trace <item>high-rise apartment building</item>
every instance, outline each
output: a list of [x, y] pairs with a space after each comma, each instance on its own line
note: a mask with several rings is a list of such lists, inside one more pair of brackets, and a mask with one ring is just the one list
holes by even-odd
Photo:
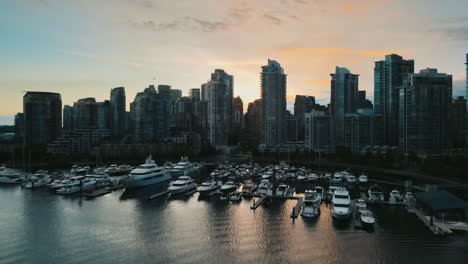
[[277, 149], [279, 145], [285, 142], [287, 137], [286, 133], [286, 82], [287, 76], [284, 72], [284, 70], [278, 62], [269, 59], [267, 65], [262, 66], [261, 79], [262, 118], [262, 143], [265, 147], [270, 148]]
[[66, 131], [72, 131], [73, 129], [74, 122], [73, 121], [73, 107], [69, 105], [65, 105], [63, 108], [63, 130]]
[[234, 113], [233, 112], [233, 76], [228, 74], [223, 69], [216, 69], [211, 75], [211, 80], [202, 86], [204, 96], [203, 100], [206, 100], [208, 104], [208, 114], [207, 118], [208, 130], [207, 137], [208, 135], [208, 141], [214, 146], [227, 146], [230, 135], [231, 137]]
[[35, 145], [44, 145], [56, 139], [60, 135], [62, 126], [62, 102], [60, 93], [40, 92], [27, 92], [23, 97], [23, 104], [25, 140], [26, 145], [30, 146]]
[[325, 111], [319, 111], [313, 110], [310, 112], [305, 114], [305, 139], [304, 141], [306, 149], [318, 152], [327, 153], [332, 150], [330, 144], [330, 117]]
[[73, 129], [82, 129], [97, 128], [97, 104], [95, 98], [83, 98], [74, 103], [73, 108]]
[[295, 99], [294, 108], [294, 115], [298, 122], [298, 127], [297, 136], [299, 140], [303, 140], [304, 138], [304, 127], [305, 113], [307, 113], [311, 111], [315, 105], [315, 97], [313, 96], [300, 95], [296, 95]]
[[449, 128], [448, 124], [449, 116], [449, 111], [452, 100], [452, 76], [444, 73], [438, 73], [436, 69], [427, 68], [416, 74], [410, 74], [407, 80], [400, 90], [400, 120], [399, 129], [400, 149], [406, 153], [414, 151], [418, 155], [422, 156], [431, 155], [437, 155], [445, 153], [448, 147], [448, 136]]
[[111, 123], [110, 114], [111, 110], [110, 105], [110, 101], [106, 100], [103, 102], [98, 102], [96, 105], [96, 124], [98, 129], [110, 129], [110, 121]]
[[111, 119], [110, 124], [112, 131], [112, 136], [115, 138], [119, 138], [123, 136], [125, 132], [126, 126], [126, 102], [125, 87], [118, 87], [111, 90], [110, 101], [110, 117]]
[[200, 88], [192, 88], [191, 90], [190, 88], [189, 94], [189, 98], [193, 100], [194, 101], [200, 101], [201, 99]]
[[345, 115], [351, 113], [355, 113], [358, 107], [358, 79], [359, 75], [351, 73], [348, 69], [340, 67], [336, 67], [335, 73], [331, 73], [331, 87], [330, 110], [330, 141], [333, 146], [345, 146]]
[[398, 144], [399, 126], [399, 89], [409, 74], [414, 73], [414, 60], [405, 60], [400, 56], [395, 54], [385, 55], [385, 60], [375, 62], [374, 75], [374, 109], [375, 114], [379, 114], [383, 116], [384, 145], [397, 146]]

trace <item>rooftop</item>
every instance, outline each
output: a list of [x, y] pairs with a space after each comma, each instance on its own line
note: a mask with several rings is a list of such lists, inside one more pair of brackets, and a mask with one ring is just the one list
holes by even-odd
[[463, 200], [449, 192], [444, 190], [439, 191], [425, 192], [415, 194], [416, 199], [427, 206], [436, 211], [438, 210], [455, 209], [468, 209], [468, 202]]

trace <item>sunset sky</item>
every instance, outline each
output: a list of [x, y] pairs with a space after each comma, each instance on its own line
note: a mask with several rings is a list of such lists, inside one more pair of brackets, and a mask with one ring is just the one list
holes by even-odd
[[259, 68], [270, 58], [280, 62], [288, 75], [288, 101], [292, 101], [296, 94], [314, 95], [323, 103], [328, 103], [330, 74], [338, 64], [360, 75], [360, 89], [367, 90], [368, 96], [373, 101], [373, 61], [382, 60], [385, 54], [396, 53], [415, 60], [415, 71], [431, 66], [454, 76], [454, 95], [464, 95], [465, 72], [464, 61], [468, 48], [468, 0], [404, 0], [400, 1], [380, 0], [276, 0], [106, 0], [1, 0], [0, 5], [0, 91], [0, 123], [7, 123], [16, 112], [22, 111], [22, 91], [31, 90], [61, 92], [63, 104], [71, 104], [79, 98], [94, 97], [98, 100], [108, 99], [111, 87], [125, 86], [128, 104], [136, 94], [150, 84], [168, 84], [187, 95], [188, 89], [198, 87], [209, 78], [215, 68], [221, 68], [234, 76], [234, 94], [241, 96], [245, 104], [259, 97]]

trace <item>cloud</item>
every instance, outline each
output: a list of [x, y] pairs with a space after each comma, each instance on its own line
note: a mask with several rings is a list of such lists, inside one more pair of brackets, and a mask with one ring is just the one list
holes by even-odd
[[182, 18], [176, 19], [169, 22], [163, 22], [159, 23], [153, 20], [144, 20], [140, 22], [134, 21], [128, 21], [132, 26], [149, 30], [156, 31], [196, 31], [209, 32], [224, 31], [228, 29], [228, 24], [223, 21], [212, 21], [193, 17], [187, 16]]
[[292, 55], [296, 56], [303, 55], [315, 55], [346, 56], [356, 56], [370, 58], [382, 58], [386, 55], [394, 53], [401, 54], [403, 53], [401, 51], [385, 50], [365, 50], [346, 48], [287, 48], [279, 50], [280, 55]]
[[271, 14], [264, 14], [263, 18], [264, 18], [273, 24], [278, 25], [282, 24], [282, 19], [278, 18], [278, 17]]
[[252, 8], [248, 7], [245, 7], [241, 8], [229, 8], [227, 12], [228, 16], [233, 19], [237, 24], [246, 20], [250, 17], [252, 12], [254, 11]]
[[153, 2], [149, 0], [128, 0], [129, 4], [132, 4], [138, 7], [147, 8], [154, 8], [155, 6]]

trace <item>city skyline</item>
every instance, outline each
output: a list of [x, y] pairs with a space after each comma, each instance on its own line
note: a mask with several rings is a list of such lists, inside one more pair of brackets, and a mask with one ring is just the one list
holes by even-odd
[[[6, 67], [1, 73], [0, 84], [4, 91], [0, 116], [11, 116], [20, 111], [22, 91], [29, 90], [58, 92], [62, 94], [64, 106], [92, 94], [99, 102], [108, 97], [111, 88], [123, 86], [127, 89], [127, 98], [131, 99], [149, 84], [167, 84], [188, 94], [188, 90], [206, 82], [206, 76], [216, 68], [224, 69], [234, 76], [236, 84], [234, 96], [241, 96], [245, 103], [254, 101], [260, 95], [259, 67], [269, 58], [279, 61], [288, 73], [288, 101], [290, 110], [295, 94], [313, 95], [321, 104], [329, 101], [329, 75], [338, 64], [360, 75], [360, 87], [367, 92], [368, 98], [373, 99], [373, 63], [392, 53], [416, 60], [415, 71], [429, 67], [435, 67], [454, 76], [454, 96], [465, 95], [464, 55], [466, 51], [466, 18], [463, 13], [466, 2], [460, 1], [427, 4], [417, 0], [408, 4], [402, 1], [390, 2], [356, 1], [351, 4], [343, 1], [318, 2], [298, 1], [278, 1], [262, 11], [262, 1], [247, 3], [230, 2], [226, 5], [205, 1], [196, 4], [184, 2], [174, 4], [163, 1], [116, 1], [109, 7], [104, 3], [85, 2], [77, 3], [63, 3], [59, 1], [30, 1], [2, 2], [1, 14], [7, 21], [5, 31], [7, 41], [0, 45]], [[202, 15], [195, 15], [202, 6], [206, 12]], [[172, 9], [178, 9], [178, 14], [171, 13]], [[390, 7], [393, 12], [383, 12]], [[375, 25], [368, 22], [377, 19]], [[225, 41], [228, 34], [230, 42]]]

